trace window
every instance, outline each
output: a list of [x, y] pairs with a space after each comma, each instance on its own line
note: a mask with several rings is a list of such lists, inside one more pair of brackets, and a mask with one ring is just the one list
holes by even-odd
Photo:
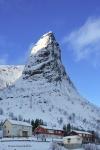
[[69, 137], [67, 140], [69, 144], [71, 140], [71, 139]]
[[49, 133], [54, 133], [54, 130], [50, 130], [52, 129], [48, 130]]
[[9, 134], [9, 129], [8, 132]]
[[77, 140], [80, 140], [80, 138], [77, 138]]

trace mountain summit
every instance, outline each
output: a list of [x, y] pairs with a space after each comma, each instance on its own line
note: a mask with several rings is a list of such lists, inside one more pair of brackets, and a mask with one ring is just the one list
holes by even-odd
[[62, 81], [66, 82], [63, 80], [68, 80], [68, 82], [72, 85], [73, 85], [68, 75], [66, 74], [65, 69], [62, 64], [61, 59], [61, 51], [58, 42], [57, 42], [53, 33], [54, 32], [49, 32], [45, 34], [44, 34], [36, 44], [32, 47], [30, 56], [26, 65], [25, 66], [23, 73], [23, 79], [31, 78], [35, 79], [42, 78], [46, 79], [47, 82], [53, 82], [57, 83]]
[[31, 76], [35, 78], [35, 76], [43, 77], [49, 81], [47, 82], [51, 82], [52, 80], [57, 81], [57, 80], [61, 81], [66, 75], [64, 67], [62, 66], [61, 59], [61, 51], [59, 47], [59, 45], [56, 41], [53, 33], [51, 32], [49, 32], [41, 37], [39, 41], [33, 46], [31, 50], [31, 54], [23, 72], [23, 75], [24, 73], [26, 77], [31, 77]]
[[30, 119], [34, 119], [38, 118], [41, 119], [48, 124], [62, 127], [64, 124], [71, 123], [71, 125], [84, 129], [96, 130], [98, 127], [97, 123], [100, 117], [100, 109], [95, 106], [79, 95], [79, 94], [76, 89], [65, 70], [62, 64], [61, 57], [61, 51], [59, 45], [56, 40], [54, 34], [51, 32], [48, 33], [43, 35], [37, 43], [31, 48], [31, 52], [27, 62], [22, 72], [22, 75], [20, 75], [20, 78], [15, 81], [12, 86], [8, 86], [0, 92], [0, 106], [3, 111], [5, 116], [11, 116], [13, 113], [12, 117], [15, 118], [19, 116], [21, 116], [24, 118]]

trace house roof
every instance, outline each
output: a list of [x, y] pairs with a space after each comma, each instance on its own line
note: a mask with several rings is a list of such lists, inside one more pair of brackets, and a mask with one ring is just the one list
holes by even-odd
[[73, 130], [70, 132], [74, 132], [80, 134], [87, 134], [91, 135], [91, 133], [84, 131]]
[[63, 131], [62, 128], [60, 128], [49, 126], [40, 125], [40, 127], [47, 129], [53, 130], [51, 129], [56, 130]]
[[32, 125], [26, 122], [14, 120], [7, 119], [6, 121], [5, 119], [5, 122], [8, 121], [13, 125], [18, 125], [31, 127]]

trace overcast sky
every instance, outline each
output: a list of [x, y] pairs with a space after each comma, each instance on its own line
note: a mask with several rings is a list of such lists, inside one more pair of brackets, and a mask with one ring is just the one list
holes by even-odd
[[62, 51], [62, 60], [67, 72], [70, 76], [75, 85], [80, 93], [89, 100], [95, 104], [100, 106], [100, 90], [99, 92], [100, 86], [100, 0], [0, 0], [0, 64], [25, 64], [27, 58], [28, 50], [31, 44], [36, 42], [40, 37], [43, 34], [49, 31], [54, 31], [56, 38], [60, 44]]

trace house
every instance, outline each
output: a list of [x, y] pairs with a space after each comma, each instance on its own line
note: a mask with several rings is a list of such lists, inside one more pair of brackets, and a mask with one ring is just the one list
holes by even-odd
[[3, 133], [4, 137], [31, 137], [32, 135], [32, 127], [29, 123], [25, 122], [12, 120], [6, 119], [3, 125]]
[[35, 136], [36, 135], [40, 135], [43, 136], [44, 135], [46, 137], [51, 137], [54, 138], [52, 137], [58, 138], [62, 138], [64, 135], [64, 131], [63, 130], [59, 128], [59, 129], [55, 127], [46, 126], [42, 125], [39, 125], [34, 131]]
[[72, 136], [67, 136], [63, 138], [63, 143], [66, 148], [71, 149], [76, 149], [81, 147], [82, 145], [82, 137], [78, 135], [74, 135]]
[[73, 130], [69, 133], [70, 137], [71, 135], [74, 136], [72, 135], [77, 135], [81, 137], [82, 137], [82, 142], [85, 143], [91, 143], [95, 141], [95, 138], [93, 134], [85, 131], [81, 131]]

